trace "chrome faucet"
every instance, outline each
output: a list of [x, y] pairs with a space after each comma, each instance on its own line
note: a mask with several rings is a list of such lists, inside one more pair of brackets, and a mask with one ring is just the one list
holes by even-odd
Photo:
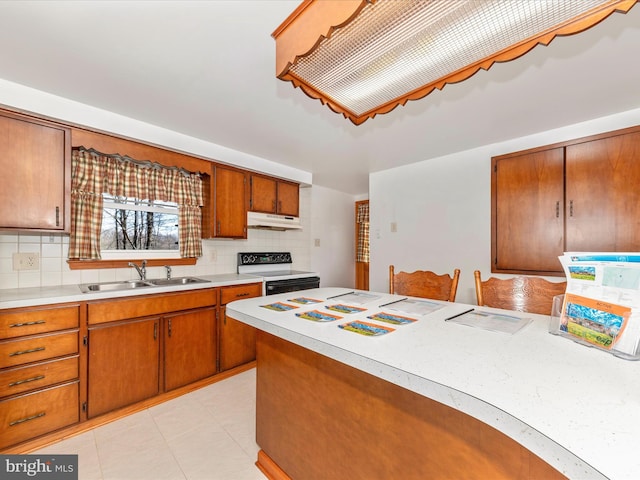
[[170, 280], [171, 278], [172, 269], [171, 268], [169, 265], [165, 265], [164, 267], [166, 270], [166, 276], [167, 280]]
[[135, 268], [138, 273], [140, 277], [140, 280], [146, 280], [146, 268], [147, 260], [142, 260], [141, 265], [141, 267], [132, 262], [128, 262], [128, 266], [133, 267]]

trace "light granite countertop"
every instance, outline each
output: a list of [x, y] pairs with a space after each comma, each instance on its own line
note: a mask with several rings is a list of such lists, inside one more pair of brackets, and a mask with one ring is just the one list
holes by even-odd
[[636, 452], [640, 427], [640, 363], [621, 359], [607, 353], [548, 333], [549, 317], [518, 312], [506, 312], [512, 315], [531, 318], [531, 322], [513, 335], [458, 324], [444, 319], [471, 308], [484, 311], [505, 312], [497, 309], [443, 302], [444, 308], [418, 318], [414, 323], [394, 327], [396, 331], [377, 337], [368, 337], [341, 329], [336, 325], [382, 311], [379, 306], [403, 297], [380, 292], [377, 299], [363, 305], [367, 312], [345, 315], [340, 321], [316, 322], [295, 317], [295, 312], [323, 309], [326, 304], [340, 302], [329, 298], [351, 290], [340, 288], [321, 288], [267, 297], [270, 303], [303, 296], [319, 299], [322, 303], [300, 306], [292, 311], [273, 311], [262, 307], [265, 297], [234, 301], [227, 305], [227, 314], [233, 318], [464, 412], [503, 432], [543, 459], [571, 479], [599, 478], [636, 479], [640, 470], [640, 457]]

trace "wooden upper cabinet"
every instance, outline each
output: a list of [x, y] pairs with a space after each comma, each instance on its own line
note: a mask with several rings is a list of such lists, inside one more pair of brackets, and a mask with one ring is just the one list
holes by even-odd
[[640, 183], [640, 126], [628, 129], [492, 158], [492, 272], [558, 275], [563, 273], [558, 256], [567, 251], [640, 252], [640, 191], [637, 187]]
[[241, 170], [223, 167], [216, 165], [213, 171], [214, 178], [212, 190], [213, 215], [212, 238], [247, 238], [247, 173]]
[[568, 146], [566, 150], [566, 170], [567, 174], [566, 191], [566, 228], [567, 236], [566, 247], [567, 251], [601, 251], [640, 252], [640, 131]]
[[299, 185], [294, 183], [279, 181], [277, 185], [278, 193], [277, 200], [278, 202], [277, 213], [282, 215], [299, 216]]
[[0, 187], [0, 228], [36, 231], [68, 232], [70, 219], [71, 150], [70, 130], [55, 124], [8, 112], [0, 112], [0, 169], [3, 173], [2, 189]]
[[564, 181], [563, 177], [564, 161], [562, 148], [554, 149], [493, 160], [493, 202], [495, 229], [493, 248], [494, 265], [497, 270], [548, 271], [561, 271], [557, 257], [563, 253], [564, 203]]
[[250, 210], [258, 212], [271, 213], [283, 215], [295, 216], [299, 215], [299, 184], [260, 175], [251, 175], [251, 195]]
[[250, 209], [253, 211], [269, 213], [276, 213], [277, 202], [277, 184], [275, 179], [252, 174], [251, 179], [251, 198]]

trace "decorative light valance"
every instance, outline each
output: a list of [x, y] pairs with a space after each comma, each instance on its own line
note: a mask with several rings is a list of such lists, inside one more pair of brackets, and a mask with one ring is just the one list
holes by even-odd
[[378, 114], [387, 113], [410, 100], [423, 98], [434, 90], [466, 79], [481, 69], [489, 69], [494, 63], [513, 60], [540, 44], [547, 45], [557, 36], [579, 33], [598, 23], [614, 12], [627, 12], [637, 0], [305, 0], [272, 35], [276, 42], [276, 77], [292, 84], [358, 125]]

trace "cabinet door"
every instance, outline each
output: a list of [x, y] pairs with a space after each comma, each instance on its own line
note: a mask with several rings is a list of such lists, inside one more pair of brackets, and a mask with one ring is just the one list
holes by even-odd
[[492, 198], [492, 250], [494, 263], [492, 271], [499, 272], [561, 272], [562, 269], [557, 257], [563, 254], [564, 202], [564, 156], [563, 147], [520, 155], [493, 159]]
[[159, 393], [159, 318], [153, 318], [113, 324], [107, 324], [89, 329], [88, 400], [88, 418], [155, 396]]
[[567, 225], [566, 244], [567, 251], [609, 251], [632, 252], [640, 251], [640, 159], [640, 133], [630, 133], [568, 146], [566, 150], [566, 197], [567, 201], [566, 210]]
[[220, 344], [220, 371], [224, 371], [251, 361], [255, 360], [256, 356], [256, 331], [254, 327], [248, 325], [226, 316], [226, 307], [221, 307]]
[[70, 188], [70, 137], [69, 130], [45, 122], [41, 122], [25, 117], [0, 115], [0, 170], [3, 174], [2, 188], [0, 188], [0, 227], [27, 230], [68, 231], [68, 212]]
[[214, 208], [215, 210], [213, 232], [213, 237], [232, 238], [246, 238], [247, 234], [246, 173], [241, 171], [232, 169], [228, 169], [216, 166], [215, 171], [214, 200]]
[[215, 307], [167, 316], [164, 318], [165, 340], [165, 390], [168, 391], [212, 375], [216, 373], [216, 338]]
[[276, 213], [277, 209], [277, 183], [275, 179], [256, 175], [251, 175], [251, 211], [269, 213]]
[[282, 215], [299, 216], [299, 185], [297, 184], [279, 181], [277, 185], [277, 212]]

